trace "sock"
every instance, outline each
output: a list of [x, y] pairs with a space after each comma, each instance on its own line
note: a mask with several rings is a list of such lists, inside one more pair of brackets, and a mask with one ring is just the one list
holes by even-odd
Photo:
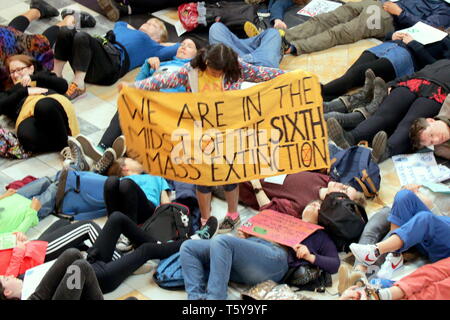
[[232, 212], [234, 213], [227, 212], [226, 216], [230, 217], [232, 220], [235, 220], [239, 217], [239, 213], [237, 212]]
[[378, 290], [378, 294], [380, 298], [380, 300], [392, 300], [392, 295], [389, 289], [390, 288], [383, 288], [385, 289], [380, 289]]

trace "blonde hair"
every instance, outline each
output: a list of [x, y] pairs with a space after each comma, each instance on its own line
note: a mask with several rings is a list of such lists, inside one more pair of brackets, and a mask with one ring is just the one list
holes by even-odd
[[168, 32], [164, 23], [164, 22], [159, 19], [155, 18], [152, 18], [148, 20], [151, 21], [153, 21], [159, 25], [160, 29], [160, 42], [167, 42], [168, 40]]

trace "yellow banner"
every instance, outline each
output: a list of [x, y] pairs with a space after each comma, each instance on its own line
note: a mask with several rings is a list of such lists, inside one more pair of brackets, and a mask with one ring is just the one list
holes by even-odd
[[201, 93], [170, 93], [147, 91], [126, 87], [121, 91], [118, 101], [119, 117], [122, 130], [126, 138], [127, 152], [141, 162], [149, 173], [170, 179], [194, 184], [210, 186], [235, 183], [282, 174], [286, 174], [329, 167], [329, 159], [326, 122], [324, 121], [320, 85], [316, 76], [303, 71], [292, 71], [274, 79], [243, 90]]

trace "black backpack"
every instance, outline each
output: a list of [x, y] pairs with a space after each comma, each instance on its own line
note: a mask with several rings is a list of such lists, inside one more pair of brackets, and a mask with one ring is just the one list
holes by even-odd
[[357, 204], [353, 201], [345, 194], [336, 192], [327, 195], [324, 200], [319, 211], [318, 224], [324, 227], [326, 232], [327, 232], [336, 245], [338, 251], [349, 251], [349, 245], [354, 242], [358, 242], [360, 236], [368, 220], [364, 207]]
[[188, 207], [184, 205], [176, 203], [169, 203], [158, 206], [152, 216], [145, 221], [141, 227], [145, 231], [150, 234], [153, 239], [164, 243], [173, 240], [188, 239], [189, 237], [191, 225], [190, 212]]

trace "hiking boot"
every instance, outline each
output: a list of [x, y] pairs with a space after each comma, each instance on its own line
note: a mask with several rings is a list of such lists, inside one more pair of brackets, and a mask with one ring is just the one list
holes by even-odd
[[196, 239], [201, 240], [199, 239], [207, 240], [212, 238], [216, 233], [218, 229], [218, 221], [216, 217], [212, 216], [211, 216], [201, 228], [200, 230], [196, 231], [194, 235], [190, 237], [192, 238], [190, 239]]
[[75, 16], [75, 17], [77, 21], [79, 18], [81, 28], [91, 28], [95, 27], [96, 23], [96, 21], [94, 17], [90, 14], [88, 12], [76, 10], [70, 8], [66, 8], [61, 11], [61, 17], [64, 19], [66, 16], [71, 15]]
[[121, 135], [114, 140], [112, 147], [116, 153], [117, 158], [120, 158], [124, 156], [126, 152], [125, 136], [123, 135]]
[[385, 261], [377, 274], [377, 277], [390, 280], [392, 279], [394, 272], [402, 268], [404, 264], [403, 261], [403, 255], [400, 253], [389, 253], [386, 257]]
[[86, 92], [86, 88], [84, 89], [80, 89], [76, 83], [72, 82], [69, 86], [69, 87], [65, 95], [68, 99], [72, 101], [80, 97], [84, 96]]
[[244, 30], [248, 38], [250, 38], [258, 35], [263, 31], [256, 26], [256, 25], [249, 21], [246, 21], [244, 24]]
[[343, 149], [346, 149], [355, 144], [355, 142], [353, 136], [349, 133], [343, 130], [341, 126], [338, 121], [334, 118], [331, 118], [327, 120], [328, 133], [330, 139], [335, 142], [336, 145]]
[[363, 88], [354, 94], [350, 95], [345, 95], [340, 97], [347, 107], [350, 112], [356, 108], [360, 108], [364, 107], [369, 103], [370, 103], [373, 97], [374, 87], [374, 81], [376, 77], [374, 73], [371, 69], [367, 69], [365, 73], [365, 82]]
[[355, 108], [354, 111], [358, 111], [362, 113], [366, 119], [373, 115], [377, 110], [380, 105], [384, 99], [388, 94], [388, 88], [385, 82], [382, 78], [378, 77], [376, 77], [374, 81], [374, 83], [373, 98], [371, 102], [364, 107], [360, 108]]
[[75, 137], [76, 139], [80, 144], [82, 148], [85, 155], [90, 158], [97, 162], [100, 160], [103, 154], [96, 148], [90, 139], [85, 136], [81, 134], [80, 134]]
[[30, 7], [30, 9], [35, 9], [39, 10], [40, 14], [40, 18], [38, 19], [43, 19], [48, 18], [55, 17], [59, 15], [59, 13], [58, 9], [57, 9], [46, 2], [42, 0], [31, 0]]
[[353, 254], [358, 261], [362, 264], [366, 265], [370, 265], [374, 264], [380, 255], [380, 254], [376, 245], [368, 245], [370, 244], [365, 245], [361, 244], [353, 243], [350, 245], [350, 249]]
[[102, 175], [106, 174], [107, 171], [115, 160], [117, 159], [114, 149], [110, 148], [108, 148], [104, 153], [100, 159], [100, 160], [95, 163], [93, 169], [93, 171], [97, 173]]
[[236, 225], [240, 223], [240, 216], [233, 220], [231, 217], [227, 216], [225, 218], [220, 225], [219, 227], [218, 234], [230, 232], [234, 229]]
[[385, 154], [387, 147], [387, 136], [386, 132], [382, 131], [379, 131], [374, 137], [372, 141], [372, 157], [375, 163], [380, 163], [381, 157]]
[[73, 162], [80, 172], [81, 171], [90, 171], [90, 167], [85, 157], [85, 155], [82, 148], [80, 143], [73, 137], [69, 136], [68, 139], [68, 144], [73, 160]]
[[128, 6], [123, 4], [123, 3], [112, 0], [97, 0], [97, 2], [101, 9], [104, 14], [109, 20], [114, 22], [120, 19], [120, 17], [124, 16], [129, 14], [128, 7]]
[[338, 292], [340, 296], [345, 290], [354, 285], [355, 285], [358, 280], [362, 279], [366, 278], [365, 277], [364, 273], [360, 271], [352, 270], [351, 269], [348, 265], [343, 263], [339, 268], [338, 273], [338, 282], [339, 280], [338, 288]]

